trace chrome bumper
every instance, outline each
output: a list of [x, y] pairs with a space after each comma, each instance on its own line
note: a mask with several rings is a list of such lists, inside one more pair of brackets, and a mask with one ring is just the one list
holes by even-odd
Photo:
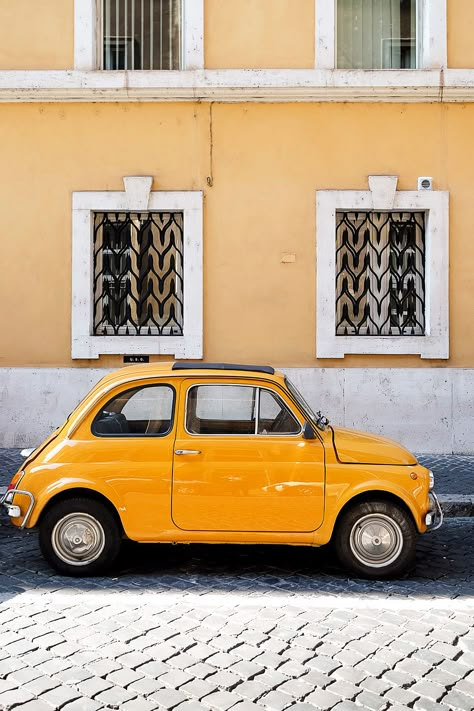
[[442, 526], [444, 519], [444, 515], [436, 493], [432, 489], [429, 493], [430, 508], [428, 513], [425, 518], [425, 522], [429, 531], [434, 531], [438, 529]]
[[[0, 504], [6, 511], [9, 516], [13, 518], [18, 518], [23, 515], [23, 520], [19, 528], [22, 529], [26, 526], [34, 506], [35, 502], [33, 494], [29, 491], [17, 489], [10, 489], [12, 490], [0, 491]], [[20, 506], [14, 504], [13, 499], [16, 494], [20, 494], [29, 498], [30, 502], [25, 514], [23, 514]]]

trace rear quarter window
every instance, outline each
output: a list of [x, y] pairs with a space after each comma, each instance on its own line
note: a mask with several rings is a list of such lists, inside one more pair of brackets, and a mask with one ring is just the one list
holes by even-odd
[[125, 390], [111, 398], [101, 409], [94, 418], [91, 430], [94, 436], [104, 437], [166, 436], [173, 428], [175, 397], [174, 389], [168, 385], [145, 385]]

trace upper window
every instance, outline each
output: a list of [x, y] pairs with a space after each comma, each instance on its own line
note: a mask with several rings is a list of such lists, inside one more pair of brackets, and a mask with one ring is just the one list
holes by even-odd
[[345, 69], [412, 69], [417, 67], [418, 41], [418, 25], [417, 0], [337, 0], [337, 67]]
[[317, 192], [317, 358], [341, 358], [348, 354], [419, 354], [423, 358], [449, 358], [449, 205], [447, 192], [424, 189], [413, 191], [396, 191], [397, 176], [369, 176], [369, 191], [330, 190]]
[[74, 0], [74, 68], [80, 70], [94, 70], [98, 68], [106, 70], [191, 70], [204, 68], [203, 34], [204, 14], [204, 0]]
[[155, 386], [142, 386], [125, 391], [111, 399], [99, 412], [94, 419], [92, 426], [93, 434], [101, 436], [162, 436], [170, 432], [173, 423], [174, 391], [170, 386], [162, 385]]
[[102, 68], [108, 70], [147, 70], [180, 69], [182, 52], [182, 12], [182, 0], [121, 0], [102, 0], [101, 26], [102, 30]]
[[[316, 11], [315, 65], [317, 69], [368, 70], [437, 69], [447, 66], [447, 0], [317, 0]], [[407, 80], [403, 76], [393, 75], [390, 83], [395, 86]]]
[[186, 413], [186, 429], [190, 434], [213, 435], [245, 435], [298, 434], [301, 430], [301, 426], [286, 406], [277, 395], [264, 389], [237, 385], [202, 385], [189, 388]]

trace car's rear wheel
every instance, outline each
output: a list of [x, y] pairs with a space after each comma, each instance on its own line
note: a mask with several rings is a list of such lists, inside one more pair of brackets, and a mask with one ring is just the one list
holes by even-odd
[[391, 502], [381, 500], [358, 503], [343, 513], [335, 532], [335, 546], [340, 562], [351, 572], [364, 577], [381, 579], [404, 575], [414, 567], [416, 552], [416, 530], [411, 517], [401, 506]]
[[121, 533], [115, 517], [107, 507], [98, 501], [85, 498], [71, 498], [57, 503], [46, 512], [40, 524], [40, 548], [45, 558], [55, 570], [63, 574], [74, 576], [88, 576], [102, 573], [113, 564], [119, 553], [121, 544]]

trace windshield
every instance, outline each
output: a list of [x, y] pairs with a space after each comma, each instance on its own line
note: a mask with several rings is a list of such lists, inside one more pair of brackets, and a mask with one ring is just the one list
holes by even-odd
[[319, 419], [311, 407], [304, 398], [293, 383], [285, 376], [285, 382], [287, 387], [291, 394], [306, 416], [316, 427], [320, 428]]

